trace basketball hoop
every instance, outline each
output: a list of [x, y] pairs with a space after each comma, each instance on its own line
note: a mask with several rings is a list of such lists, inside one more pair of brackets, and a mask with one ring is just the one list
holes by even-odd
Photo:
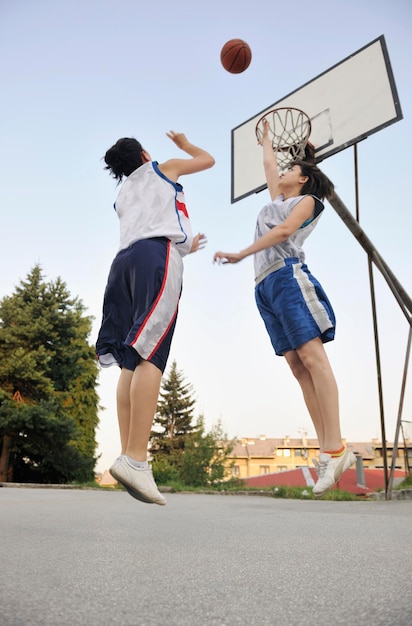
[[279, 167], [283, 170], [296, 160], [304, 160], [306, 155], [305, 150], [311, 131], [311, 122], [309, 117], [301, 110], [296, 108], [286, 107], [271, 110], [264, 114], [257, 122], [255, 131], [257, 138], [260, 144], [263, 134], [263, 123], [265, 119], [269, 125], [269, 136]]

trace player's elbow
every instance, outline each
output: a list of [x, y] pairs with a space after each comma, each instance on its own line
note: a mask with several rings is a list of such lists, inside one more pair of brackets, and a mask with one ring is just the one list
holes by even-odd
[[203, 171], [212, 168], [215, 163], [215, 159], [211, 155], [207, 153], [203, 153], [203, 154], [196, 156], [190, 163], [189, 167], [190, 171], [185, 173], [190, 173]]
[[209, 169], [215, 165], [215, 160], [213, 156], [209, 154], [208, 154], [206, 158], [205, 159], [205, 169]]
[[286, 225], [279, 225], [277, 228], [278, 231], [277, 234], [280, 240], [280, 242], [283, 242], [287, 240], [295, 231], [296, 230]]

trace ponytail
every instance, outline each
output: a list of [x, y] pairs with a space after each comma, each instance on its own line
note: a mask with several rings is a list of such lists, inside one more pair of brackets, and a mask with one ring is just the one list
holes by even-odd
[[334, 186], [330, 180], [316, 165], [314, 161], [301, 160], [293, 162], [293, 165], [298, 165], [301, 169], [302, 175], [308, 177], [308, 181], [303, 185], [301, 192], [303, 194], [308, 194], [316, 196], [321, 200], [325, 198], [329, 200], [333, 194]]

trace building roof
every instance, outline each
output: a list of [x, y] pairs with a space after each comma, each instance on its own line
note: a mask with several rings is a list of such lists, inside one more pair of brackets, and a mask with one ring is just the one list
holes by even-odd
[[236, 442], [230, 457], [236, 456], [237, 457], [273, 457], [276, 450], [276, 448], [296, 448], [300, 449], [305, 448], [317, 448], [319, 447], [317, 439], [299, 438], [291, 438], [287, 436], [283, 438], [267, 438], [263, 436], [256, 438], [242, 438]]
[[[256, 457], [267, 458], [275, 456], [275, 452], [277, 448], [302, 449], [319, 449], [319, 444], [317, 439], [304, 437], [294, 438], [287, 436], [280, 438], [269, 438], [262, 436], [255, 438], [244, 437], [236, 441], [229, 457], [245, 458]], [[366, 459], [373, 459], [375, 455], [373, 451], [382, 449], [382, 445], [378, 440], [374, 439], [369, 442], [355, 442], [347, 441], [346, 444], [350, 450]], [[393, 443], [387, 442], [387, 449], [393, 449]], [[403, 450], [404, 446], [402, 441], [399, 441], [398, 448]]]
[[374, 451], [376, 447], [373, 442], [347, 442], [346, 444], [349, 449], [355, 454], [360, 455], [365, 459], [373, 459], [375, 455]]

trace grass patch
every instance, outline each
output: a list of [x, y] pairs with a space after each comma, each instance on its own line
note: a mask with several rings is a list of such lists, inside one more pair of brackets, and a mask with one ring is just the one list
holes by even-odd
[[[199, 487], [188, 486], [176, 481], [168, 481], [166, 486], [174, 493], [184, 492], [197, 493], [206, 493], [211, 494], [215, 493], [242, 494], [258, 494], [271, 495], [275, 498], [310, 500], [319, 500], [313, 494], [311, 488], [282, 486], [270, 487], [246, 487], [241, 480], [232, 480], [215, 485]], [[364, 500], [364, 498], [348, 492], [336, 489], [333, 489], [320, 499], [324, 500], [345, 501], [355, 501]]]
[[412, 488], [412, 474], [407, 475], [404, 480], [399, 484], [394, 488], [398, 490], [401, 489], [408, 489]]
[[321, 498], [317, 498], [313, 493], [311, 488], [295, 487], [277, 487], [273, 488], [274, 493], [274, 497], [280, 498], [295, 499], [318, 500], [349, 501], [357, 500], [361, 499], [357, 495], [337, 489], [333, 489], [328, 492]]
[[[311, 500], [356, 501], [365, 501], [365, 498], [348, 492], [337, 489], [333, 489], [326, 494], [321, 498], [315, 498], [310, 487], [291, 487], [287, 486], [265, 487], [246, 487], [242, 480], [234, 479], [230, 480], [212, 485], [198, 486], [187, 485], [177, 480], [171, 480], [159, 485], [160, 489], [164, 488], [173, 493], [204, 493], [211, 494], [215, 493], [246, 494], [262, 494], [276, 498], [290, 499]], [[108, 485], [101, 485], [93, 480], [85, 483], [74, 483], [77, 487], [86, 489], [90, 488], [108, 491], [119, 490], [126, 491], [122, 485], [118, 484], [112, 486]], [[412, 487], [412, 476], [408, 476], [399, 488], [405, 486]]]
[[[345, 501], [366, 501], [365, 496], [359, 496], [355, 494], [345, 491], [337, 489], [333, 489], [320, 498], [322, 500]], [[317, 499], [319, 498], [314, 498]]]

